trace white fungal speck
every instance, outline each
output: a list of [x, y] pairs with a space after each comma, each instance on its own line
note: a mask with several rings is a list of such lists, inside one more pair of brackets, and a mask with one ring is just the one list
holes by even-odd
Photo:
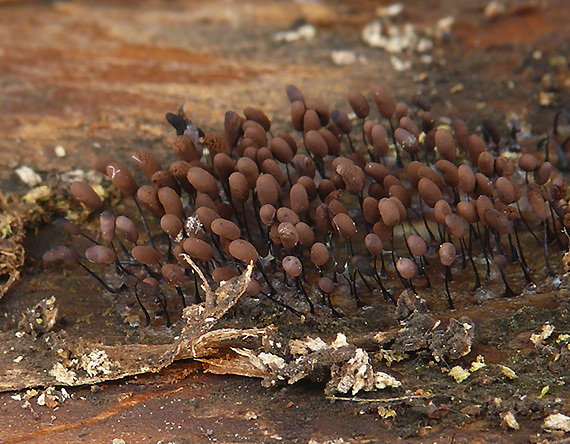
[[54, 148], [54, 152], [57, 157], [62, 158], [66, 156], [66, 151], [63, 146], [59, 145]]
[[27, 166], [21, 166], [14, 171], [18, 176], [21, 181], [28, 185], [32, 187], [39, 185], [42, 181], [41, 176], [38, 174], [31, 168]]
[[273, 39], [278, 42], [284, 42], [288, 43], [303, 40], [311, 40], [315, 37], [316, 33], [316, 28], [309, 24], [305, 24], [296, 29], [286, 31], [278, 32], [274, 34]]

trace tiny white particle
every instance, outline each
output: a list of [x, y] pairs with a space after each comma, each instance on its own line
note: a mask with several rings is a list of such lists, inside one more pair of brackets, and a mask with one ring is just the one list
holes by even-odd
[[66, 151], [63, 146], [59, 145], [54, 148], [55, 155], [60, 158], [62, 158], [66, 156]]
[[21, 181], [30, 186], [35, 186], [39, 185], [42, 181], [41, 177], [34, 170], [27, 166], [21, 166], [15, 170], [16, 174], [17, 174]]

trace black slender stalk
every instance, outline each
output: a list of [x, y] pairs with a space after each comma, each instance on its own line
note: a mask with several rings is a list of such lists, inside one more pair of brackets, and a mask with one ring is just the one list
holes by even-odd
[[[246, 217], [244, 213], [243, 216], [244, 221], [239, 217], [240, 215], [230, 195], [227, 199], [230, 205], [235, 216], [235, 218], [240, 229], [244, 229], [246, 223], [245, 221]], [[228, 193], [229, 195], [229, 190]]]
[[518, 233], [518, 231], [515, 224], [514, 232], [515, 230], [515, 237], [520, 259], [520, 265], [524, 275], [527, 282], [528, 283], [533, 283], [530, 273], [529, 269], [523, 254]]
[[561, 117], [566, 117], [567, 122], [570, 123], [570, 113], [565, 109], [561, 109], [556, 112], [553, 122], [553, 128], [552, 132], [556, 137], [559, 133], [558, 131], [559, 121]]
[[224, 260], [225, 262], [226, 258], [226, 257], [220, 245], [216, 234], [212, 233], [210, 233], [211, 238], [214, 245], [216, 249], [220, 255], [223, 261]]
[[518, 261], [519, 260], [518, 256], [518, 252], [515, 247], [512, 240], [512, 235], [510, 234], [509, 233], [508, 238], [511, 254], [511, 261], [514, 262]]
[[382, 280], [377, 271], [377, 257], [375, 257], [374, 260], [374, 268], [375, 272], [374, 277], [375, 280], [378, 284], [386, 301], [392, 301], [396, 306], [396, 301], [394, 297], [390, 294], [383, 284]]
[[458, 203], [459, 203], [461, 199], [460, 198], [459, 191], [458, 193], [457, 187], [452, 187], [452, 189], [454, 197], [454, 203], [456, 207]]
[[[393, 241], [391, 238], [391, 256], [393, 265], [397, 275], [399, 278], [402, 284], [407, 289], [410, 285], [407, 284], [411, 284], [411, 279], [408, 283], [408, 280], [404, 280], [404, 279], [399, 272], [396, 266], [396, 261]], [[415, 294], [415, 289], [414, 292]]]
[[548, 235], [547, 222], [546, 219], [543, 223], [544, 227], [544, 245], [543, 243], [544, 248], [545, 264], [548, 271], [548, 275], [551, 277], [555, 276], [555, 274], [552, 269], [549, 262], [548, 247]]
[[386, 278], [388, 275], [386, 270], [386, 266], [384, 256], [385, 255], [381, 254], [381, 267], [380, 272], [379, 272], [381, 277]]
[[268, 239], [270, 237], [268, 232], [266, 233], [265, 229], [264, 229], [259, 216], [259, 203], [257, 198], [257, 194], [255, 190], [253, 190], [252, 193], [252, 202], [256, 220], [258, 225], [259, 231], [262, 236], [267, 236]]
[[503, 294], [503, 297], [513, 297], [518, 295], [510, 286], [502, 270], [500, 270], [500, 272], [503, 282], [505, 286], [505, 290]]
[[[414, 232], [414, 234], [415, 234], [421, 237], [420, 233], [419, 232], [412, 224], [409, 219], [410, 218], [406, 218], [406, 221], [410, 230]], [[417, 217], [417, 213], [415, 213], [416, 215]]]
[[143, 304], [142, 303], [139, 297], [139, 291], [136, 287], [135, 289], [135, 296], [137, 301], [144, 313], [146, 321], [146, 325], [148, 328], [151, 324], [151, 319], [149, 314], [147, 310]]
[[[475, 285], [473, 289], [474, 290], [475, 290], [481, 287], [481, 283], [479, 275], [473, 257], [472, 251], [468, 248], [468, 253], [470, 262], [475, 276]], [[464, 240], [460, 238], [460, 244], [466, 248], [465, 242]], [[487, 258], [486, 253], [485, 254], [485, 258]]]
[[495, 239], [495, 243], [500, 254], [504, 255], [506, 256], [504, 248], [501, 241], [500, 233], [497, 231], [493, 229], [492, 232], [493, 235]]
[[154, 242], [150, 232], [146, 218], [144, 214], [136, 196], [137, 195], [132, 195], [138, 210], [141, 216], [142, 222], [148, 237], [149, 243], [149, 245], [153, 248], [155, 248]]
[[356, 153], [356, 151], [354, 147], [353, 143], [349, 134], [347, 134], [346, 133], [347, 139], [349, 143], [350, 148], [353, 153]]
[[260, 295], [261, 294], [276, 304], [290, 311], [294, 314], [299, 317], [300, 317], [304, 316], [298, 311], [292, 307], [278, 300], [271, 295], [260, 291]]
[[488, 282], [490, 281], [490, 274], [491, 272], [490, 267], [490, 263], [489, 259], [488, 252], [490, 252], [489, 243], [489, 229], [486, 225], [485, 227], [483, 239], [482, 238], [483, 242], [481, 243], [485, 260], [486, 262], [486, 270], [485, 281]]
[[556, 227], [556, 223], [555, 216], [554, 217], [555, 212], [552, 205], [550, 201], [548, 201], [549, 208], [551, 216], [552, 224], [552, 235], [555, 239], [558, 245], [561, 249], [565, 249], [563, 244], [560, 240], [558, 236], [558, 231]]
[[371, 292], [375, 289], [374, 288], [365, 278], [363, 274], [360, 270], [356, 270], [356, 272], [361, 279], [364, 283], [369, 291]]
[[187, 305], [186, 301], [185, 296], [180, 286], [175, 286], [177, 292], [181, 299], [181, 301], [184, 309]]
[[[365, 148], [368, 145], [366, 139], [365, 131], [364, 130], [365, 118], [362, 118], [361, 121], [361, 131], [362, 141]], [[375, 162], [377, 161], [377, 159], [371, 155], [371, 160]]]
[[[549, 148], [550, 136], [548, 135], [538, 141], [535, 147], [536, 151], [540, 151], [544, 146], [545, 154], [545, 162], [549, 162]], [[557, 133], [555, 130], [554, 134], [556, 135]], [[555, 117], [555, 121], [556, 123], [556, 119]], [[556, 129], [557, 125], [555, 125]]]
[[300, 278], [296, 276], [295, 280], [297, 289], [305, 298], [310, 308], [310, 313], [313, 314], [315, 313], [314, 308], [314, 306], [312, 302], [308, 296], [305, 290]]
[[431, 230], [429, 226], [425, 217], [425, 214], [423, 210], [423, 202], [421, 198], [418, 200], [420, 201], [420, 205], [419, 206], [420, 210], [419, 214], [413, 209], [411, 208], [414, 213], [415, 213], [416, 217], [421, 218], [427, 231], [430, 238], [431, 242], [435, 242], [436, 240], [435, 236]]
[[418, 295], [418, 292], [416, 290], [414, 285], [413, 284], [412, 279], [409, 279], [408, 282], [411, 289], [415, 295]]
[[536, 240], [538, 244], [541, 244], [541, 240], [539, 238], [533, 231], [526, 220], [523, 216], [518, 201], [516, 203], [517, 210], [519, 214], [520, 218], [528, 231], [529, 231]]
[[350, 273], [348, 278], [345, 274], [342, 275], [347, 281], [349, 285], [350, 289], [351, 296], [353, 296], [356, 301], [358, 307], [363, 307], [364, 305], [360, 299], [359, 299], [355, 282], [355, 277], [356, 273], [355, 271], [354, 276]]
[[120, 261], [117, 254], [116, 248], [113, 242], [110, 243], [112, 249], [115, 254], [115, 260], [114, 262], [115, 266], [115, 270], [118, 276], [121, 277], [125, 275], [126, 274], [128, 274], [133, 275], [130, 271], [126, 269]]
[[146, 270], [149, 275], [155, 279], [159, 280], [162, 279], [162, 275], [159, 273], [157, 273], [150, 268], [150, 266], [143, 264], [144, 269]]
[[404, 242], [404, 244], [412, 260], [416, 265], [419, 269], [419, 265], [408, 244], [407, 240], [407, 236], [404, 228], [404, 224], [401, 224], [400, 226], [402, 230], [402, 234]]
[[159, 295], [157, 298], [158, 302], [161, 307], [162, 311], [163, 311], [166, 318], [166, 326], [168, 329], [171, 325], [171, 322], [169, 314], [167, 310], [167, 302], [165, 297], [163, 293], [159, 291]]
[[99, 245], [101, 244], [83, 232], [81, 232], [81, 236], [85, 238], [93, 243], [97, 245]]
[[334, 317], [335, 317], [339, 318], [343, 316], [333, 307], [332, 302], [330, 296], [330, 294], [326, 293], [321, 290], [321, 292], [323, 299], [323, 304], [329, 307]]
[[258, 260], [255, 265], [262, 275], [268, 286], [270, 290], [270, 294], [276, 294], [277, 292], [271, 283], [268, 277]]
[[128, 259], [134, 261], [134, 259], [131, 254], [122, 241], [120, 237], [116, 236], [115, 237], [121, 249]]
[[192, 275], [193, 275], [195, 287], [194, 299], [194, 303], [196, 304], [200, 304], [202, 301], [202, 299], [199, 293], [199, 288], [198, 279], [194, 270], [191, 270]]
[[332, 259], [333, 263], [333, 281], [336, 285], [338, 283], [337, 272], [338, 263], [336, 259], [335, 251], [332, 247], [331, 238], [332, 240], [332, 233], [328, 232], [325, 240], [325, 244], [328, 248], [331, 254]]
[[467, 265], [466, 260], [467, 262], [466, 253], [463, 243], [461, 241], [461, 237], [460, 240], [460, 247], [462, 259], [462, 269], [466, 269], [467, 267]]
[[116, 294], [121, 292], [126, 289], [126, 287], [123, 283], [119, 288], [113, 288], [94, 272], [81, 262], [76, 262], [92, 276], [109, 292], [113, 294]]
[[455, 308], [453, 303], [449, 289], [449, 282], [452, 278], [450, 268], [449, 266], [446, 266], [445, 281], [446, 297], [447, 295], [449, 309], [453, 309]]
[[425, 256], [420, 256], [419, 259], [419, 268], [421, 273], [426, 279], [426, 286], [427, 290], [432, 288], [431, 282], [427, 273], [425, 269], [426, 265]]
[[320, 175], [321, 175], [322, 179], [327, 179], [326, 173], [324, 167], [324, 163], [322, 158], [318, 157], [315, 156], [314, 159], [315, 164]]
[[284, 284], [288, 287], [290, 286], [288, 280], [286, 271], [283, 268], [282, 272], [283, 276]]
[[287, 177], [288, 179], [290, 189], [293, 185], [292, 180], [290, 175], [289, 164], [287, 163], [285, 164]]

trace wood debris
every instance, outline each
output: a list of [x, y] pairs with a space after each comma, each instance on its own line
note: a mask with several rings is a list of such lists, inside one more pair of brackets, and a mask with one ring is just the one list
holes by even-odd
[[500, 416], [502, 420], [502, 425], [506, 428], [512, 429], [515, 430], [519, 430], [520, 426], [513, 411], [510, 410], [506, 412], [500, 415]]
[[[177, 340], [170, 344], [156, 345], [110, 345], [89, 343], [70, 345], [64, 336], [49, 332], [41, 336], [18, 332], [15, 337], [13, 332], [0, 333], [0, 352], [10, 357], [17, 354], [25, 358], [5, 359], [0, 364], [0, 391], [18, 390], [40, 386], [93, 384], [149, 372], [157, 372], [179, 359], [199, 358], [207, 361], [208, 368], [230, 366], [236, 373], [261, 377], [249, 361], [239, 359], [239, 355], [231, 351], [233, 345], [261, 347], [263, 336], [272, 329], [258, 329], [248, 330], [230, 329], [211, 331], [218, 321], [242, 296], [251, 278], [253, 264], [249, 265], [242, 275], [228, 281], [213, 292], [204, 279], [202, 286], [206, 294], [206, 302], [186, 308], [183, 315], [186, 323]], [[26, 356], [34, 356], [33, 362]], [[192, 261], [188, 258], [189, 263], [194, 266]], [[211, 360], [204, 359], [211, 356]]]
[[556, 413], [548, 416], [544, 421], [543, 425], [543, 429], [548, 432], [561, 431], [566, 432], [570, 432], [570, 417], [567, 416], [560, 413]]
[[[367, 352], [348, 343], [344, 335], [338, 334], [336, 339], [329, 345], [320, 338], [308, 338], [304, 340], [293, 340], [290, 345], [293, 358], [288, 362], [279, 359], [278, 364], [270, 367], [269, 362], [264, 362], [262, 366], [271, 374], [262, 383], [266, 386], [272, 386], [285, 382], [293, 384], [303, 379], [307, 379], [315, 381], [328, 381], [325, 391], [327, 394], [344, 393], [350, 392], [354, 395], [362, 390], [368, 391], [390, 387], [400, 387], [401, 383], [386, 373], [374, 370]], [[252, 361], [258, 365], [261, 355], [251, 356]]]

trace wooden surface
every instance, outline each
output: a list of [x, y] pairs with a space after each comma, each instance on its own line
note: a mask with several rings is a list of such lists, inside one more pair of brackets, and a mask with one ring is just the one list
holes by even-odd
[[[411, 22], [419, 31], [430, 29], [440, 19], [451, 15], [456, 18], [450, 37], [435, 45], [429, 65], [416, 53], [395, 55], [412, 63], [412, 69], [396, 72], [389, 53], [366, 46], [359, 35], [363, 26], [375, 18], [376, 0], [305, 2], [279, 1], [153, 1], [139, 2], [66, 2], [0, 1], [0, 191], [23, 193], [30, 188], [18, 179], [13, 169], [25, 164], [41, 174], [43, 181], [53, 180], [53, 174], [89, 168], [92, 155], [105, 154], [124, 160], [138, 147], [152, 148], [161, 159], [172, 158], [168, 141], [175, 136], [163, 117], [183, 103], [189, 116], [203, 129], [220, 130], [225, 111], [255, 104], [265, 111], [279, 130], [288, 130], [289, 106], [283, 89], [291, 83], [332, 106], [350, 111], [344, 94], [353, 87], [364, 91], [372, 80], [388, 84], [395, 99], [407, 102], [418, 92], [430, 98], [437, 116], [463, 117], [473, 129], [486, 117], [493, 117], [505, 129], [508, 113], [516, 112], [536, 135], [546, 131], [558, 106], [569, 106], [568, 50], [570, 11], [563, 0], [539, 3], [512, 0], [504, 14], [493, 20], [485, 16], [486, 1], [463, 2], [414, 0], [407, 3], [399, 23]], [[530, 433], [540, 431], [538, 422], [529, 424], [530, 429], [508, 434], [496, 428], [481, 435], [482, 420], [449, 431], [436, 425], [421, 429], [428, 437], [397, 438], [377, 415], [353, 404], [329, 404], [323, 400], [322, 387], [300, 385], [269, 393], [257, 380], [196, 374], [194, 364], [177, 364], [159, 374], [70, 390], [73, 396], [56, 410], [36, 404], [36, 395], [28, 406], [13, 393], [0, 396], [0, 434], [2, 442], [110, 442], [115, 438], [130, 442], [301, 442], [341, 438], [346, 442], [526, 442]], [[1, 312], [35, 298], [26, 283], [43, 278], [37, 267], [38, 253], [31, 251], [23, 285], [15, 287], [1, 302]], [[274, 33], [294, 26], [299, 19], [316, 26], [315, 39], [287, 44], [273, 41]], [[332, 50], [350, 50], [367, 61], [338, 67], [331, 60]], [[549, 94], [550, 105], [540, 106], [541, 94]], [[65, 157], [54, 156], [57, 145], [65, 148]], [[43, 283], [46, 293], [52, 294], [49, 281]]]

